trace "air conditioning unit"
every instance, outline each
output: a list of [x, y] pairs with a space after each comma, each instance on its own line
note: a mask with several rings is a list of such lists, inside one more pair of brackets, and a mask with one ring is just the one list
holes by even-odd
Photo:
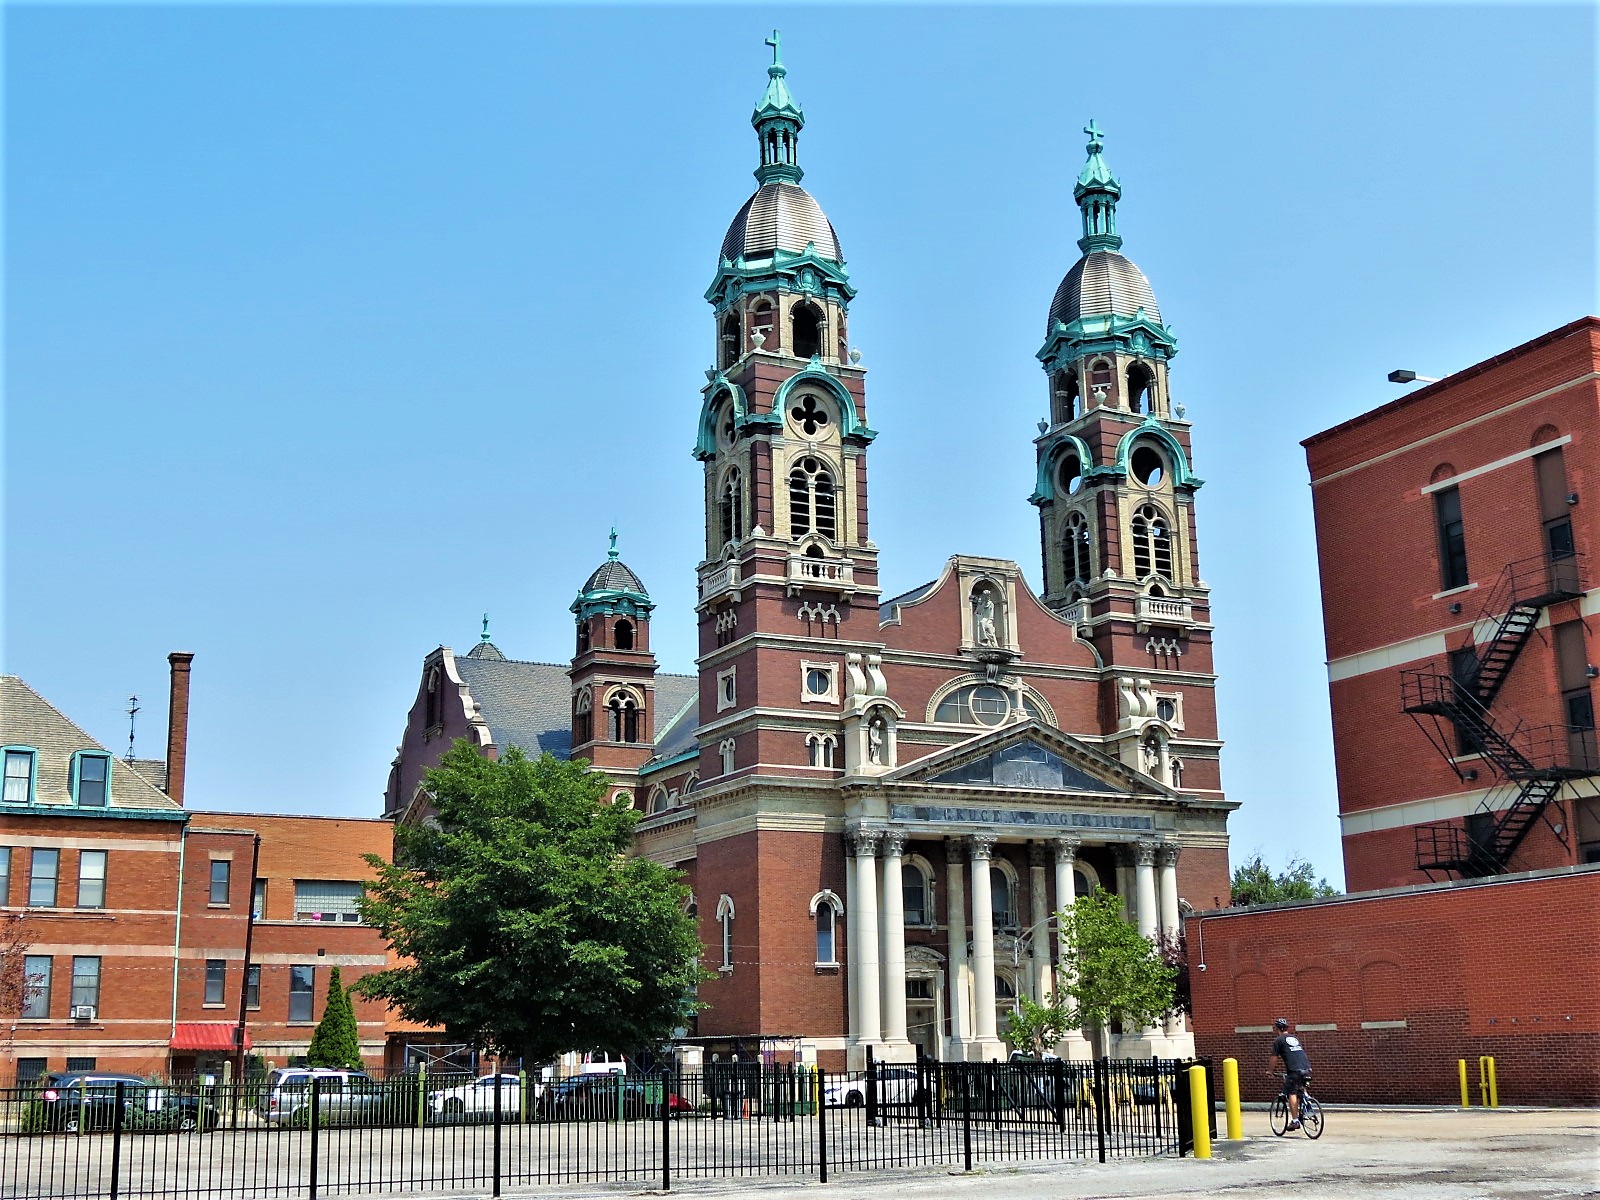
[[97, 1013], [95, 1006], [89, 1005], [77, 1005], [71, 1007], [71, 1016], [73, 1020], [82, 1021], [95, 1021]]

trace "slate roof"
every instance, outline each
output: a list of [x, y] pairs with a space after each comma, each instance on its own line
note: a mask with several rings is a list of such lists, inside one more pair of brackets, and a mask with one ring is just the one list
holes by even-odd
[[1081, 257], [1067, 273], [1054, 296], [1047, 320], [1046, 336], [1053, 331], [1058, 321], [1068, 323], [1087, 317], [1113, 315], [1132, 319], [1141, 308], [1149, 319], [1159, 324], [1162, 318], [1152, 288], [1144, 274], [1131, 260], [1114, 251], [1096, 250]]
[[618, 559], [608, 559], [591, 574], [581, 591], [587, 593], [599, 590], [626, 591], [647, 595], [646, 589], [634, 572]]
[[[455, 658], [456, 669], [479, 707], [495, 745], [502, 747], [518, 746], [531, 756], [545, 751], [565, 759], [571, 752], [571, 683], [567, 665], [468, 656]], [[697, 676], [660, 674], [655, 677], [655, 709], [651, 740], [659, 740], [672, 721], [698, 693]]]
[[70, 789], [71, 758], [76, 751], [91, 750], [112, 754], [109, 809], [159, 811], [166, 810], [176, 815], [184, 815], [184, 809], [142, 775], [94, 739], [17, 676], [0, 676], [0, 742], [6, 745], [31, 747], [36, 750], [34, 809], [53, 805], [91, 818], [107, 811], [96, 808], [77, 809], [73, 804]]
[[880, 622], [886, 621], [892, 618], [895, 606], [902, 604], [911, 604], [923, 598], [932, 591], [939, 580], [935, 579], [888, 599], [881, 601], [879, 607], [879, 616]]

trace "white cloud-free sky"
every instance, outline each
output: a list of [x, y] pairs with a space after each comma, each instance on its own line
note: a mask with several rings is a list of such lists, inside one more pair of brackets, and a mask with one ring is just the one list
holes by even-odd
[[1389, 368], [1445, 375], [1595, 309], [1595, 14], [1589, 6], [1233, 7], [76, 7], [11, 5], [5, 15], [5, 669], [22, 676], [111, 747], [126, 746], [126, 696], [140, 695], [139, 752], [162, 752], [168, 650], [196, 651], [188, 794], [196, 807], [374, 815], [424, 654], [440, 642], [467, 649], [487, 609], [496, 643], [512, 657], [564, 662], [572, 645], [568, 604], [619, 525], [623, 555], [659, 601], [653, 641], [664, 670], [692, 671], [694, 567], [702, 544], [699, 466], [688, 456], [713, 333], [705, 289], [726, 224], [755, 184], [750, 110], [764, 87], [768, 31], [781, 25], [790, 82], [809, 119], [800, 146], [807, 185], [836, 224], [857, 287], [851, 330], [870, 372], [872, 520], [889, 594], [932, 578], [951, 552], [1009, 556], [1039, 585], [1031, 439], [1047, 393], [1035, 358], [1053, 288], [1078, 254], [1071, 190], [1092, 116], [1125, 189], [1118, 224], [1180, 341], [1171, 386], [1194, 422], [1202, 573], [1214, 590], [1225, 786], [1243, 805], [1233, 822], [1235, 855], [1303, 856], [1337, 883], [1341, 874], [1310, 499], [1300, 439], [1397, 396]]

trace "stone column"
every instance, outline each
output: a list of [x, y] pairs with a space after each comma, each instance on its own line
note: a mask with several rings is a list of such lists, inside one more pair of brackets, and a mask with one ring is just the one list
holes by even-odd
[[1176, 842], [1164, 842], [1159, 845], [1157, 860], [1159, 867], [1159, 895], [1160, 929], [1162, 934], [1169, 937], [1178, 935], [1180, 920], [1176, 874], [1176, 869], [1180, 848]]
[[1042, 843], [1035, 841], [1029, 845], [1029, 876], [1033, 998], [1040, 1003], [1048, 1003], [1052, 989], [1051, 972], [1052, 945], [1054, 934], [1046, 892], [1045, 849]]
[[990, 868], [991, 854], [997, 839], [992, 836], [973, 836], [969, 841], [972, 873], [972, 925], [975, 1025], [974, 1037], [980, 1044], [980, 1053], [986, 1052], [997, 1043], [993, 913]]
[[1158, 914], [1154, 866], [1158, 843], [1152, 840], [1142, 839], [1135, 844], [1135, 885], [1136, 907], [1135, 917], [1140, 934], [1153, 940], [1157, 936]]
[[[1074, 873], [1077, 854], [1081, 844], [1081, 839], [1073, 834], [1056, 838], [1054, 843], [1055, 873], [1055, 898], [1057, 911], [1069, 909], [1076, 900]], [[1062, 1057], [1075, 1060], [1085, 1060], [1093, 1057], [1092, 1048], [1080, 1028], [1067, 1032], [1058, 1051]], [[1052, 938], [1051, 946], [1058, 953], [1058, 967], [1062, 972], [1062, 982], [1068, 981], [1067, 967], [1059, 961], [1059, 938]]]
[[903, 832], [891, 831], [885, 835], [883, 843], [882, 942], [883, 950], [882, 973], [882, 1017], [885, 1042], [893, 1046], [907, 1046], [905, 934], [902, 882], [903, 855], [906, 838]]
[[855, 915], [851, 925], [857, 949], [858, 982], [856, 988], [859, 1023], [855, 1032], [857, 1045], [877, 1044], [881, 1039], [876, 851], [883, 835], [881, 830], [859, 829], [854, 833], [856, 850]]
[[848, 1029], [852, 1037], [858, 1036], [861, 1027], [860, 1022], [858, 994], [860, 969], [859, 944], [855, 928], [855, 840], [853, 834], [847, 833], [844, 840], [846, 852], [844, 898], [844, 932], [847, 946], [846, 973], [848, 1012]]
[[[945, 842], [947, 869], [947, 911], [950, 1009], [952, 1050], [959, 1052], [971, 1035], [969, 992], [970, 976], [967, 958], [968, 931], [965, 898], [963, 848], [957, 838], [947, 838]], [[952, 1053], [951, 1058], [960, 1058], [960, 1053]]]

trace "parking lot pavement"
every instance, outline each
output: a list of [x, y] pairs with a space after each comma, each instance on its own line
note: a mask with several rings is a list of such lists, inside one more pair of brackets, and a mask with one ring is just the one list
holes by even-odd
[[[1412, 1110], [1332, 1109], [1321, 1141], [1271, 1137], [1264, 1112], [1245, 1113], [1245, 1140], [1240, 1143], [1218, 1142], [1213, 1160], [1124, 1160], [1106, 1164], [1061, 1162], [1011, 1169], [993, 1167], [969, 1175], [944, 1170], [837, 1174], [829, 1184], [753, 1178], [710, 1182], [686, 1181], [674, 1195], [743, 1196], [758, 1193], [779, 1198], [810, 1191], [831, 1200], [1056, 1200], [1130, 1200], [1134, 1198], [1224, 1196], [1232, 1200], [1306, 1200], [1309, 1196], [1342, 1200], [1570, 1200], [1600, 1196], [1600, 1113], [1593, 1109]], [[621, 1184], [578, 1188], [540, 1188], [539, 1194], [573, 1199], [660, 1194]]]

